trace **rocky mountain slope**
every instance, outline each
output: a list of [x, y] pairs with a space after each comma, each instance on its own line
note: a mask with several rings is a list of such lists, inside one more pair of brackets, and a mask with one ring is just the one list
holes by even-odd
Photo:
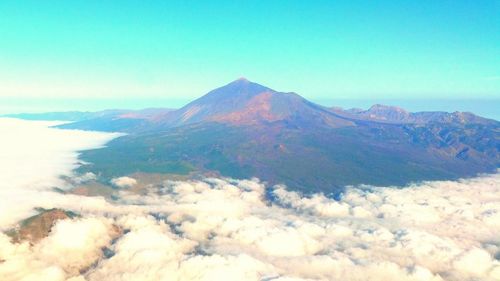
[[183, 174], [196, 175], [201, 174], [218, 175], [241, 178], [258, 177], [272, 183], [285, 183], [291, 188], [307, 192], [339, 193], [345, 185], [369, 184], [380, 185], [404, 185], [414, 181], [458, 178], [497, 170], [500, 162], [500, 123], [468, 113], [425, 112], [411, 113], [399, 108], [377, 105], [367, 110], [346, 110], [326, 108], [308, 101], [294, 93], [282, 93], [244, 79], [240, 79], [212, 91], [178, 110], [159, 112], [145, 116], [138, 112], [131, 118], [122, 115], [108, 118], [86, 120], [62, 126], [68, 128], [128, 131], [128, 135], [111, 142], [107, 148], [84, 152], [82, 158], [94, 164], [82, 167], [81, 171], [90, 171], [100, 174], [103, 179], [139, 172]]

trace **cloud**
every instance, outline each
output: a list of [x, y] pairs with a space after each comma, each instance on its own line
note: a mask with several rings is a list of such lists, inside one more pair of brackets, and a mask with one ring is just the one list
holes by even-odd
[[104, 219], [88, 218], [76, 220], [62, 220], [53, 227], [51, 235], [44, 239], [39, 243], [34, 246], [29, 246], [27, 242], [20, 244], [11, 244], [5, 235], [0, 234], [0, 255], [4, 261], [0, 265], [0, 275], [4, 281], [15, 280], [64, 280], [67, 275], [78, 275], [80, 271], [91, 266], [102, 254], [101, 248], [110, 244], [113, 232], [109, 221]]
[[127, 177], [118, 177], [120, 178], [115, 178], [111, 180], [111, 183], [116, 186], [122, 188], [132, 187], [137, 184], [137, 180], [133, 178]]
[[[79, 165], [78, 152], [82, 150], [101, 147], [107, 142], [120, 134], [115, 134], [80, 131], [67, 131], [50, 128], [48, 127], [60, 122], [28, 121], [6, 118], [0, 118], [0, 134], [1, 138], [0, 149], [0, 190], [0, 231], [26, 217], [33, 214], [33, 206], [37, 205], [36, 201], [40, 201], [40, 193], [49, 191], [54, 187], [67, 188], [67, 184], [60, 178], [61, 175], [72, 176], [72, 170]], [[86, 175], [87, 179], [91, 175]]]
[[87, 173], [77, 176], [72, 177], [71, 180], [74, 184], [79, 184], [86, 183], [90, 181], [98, 179], [97, 178], [97, 177], [94, 173], [88, 172]]
[[[258, 180], [208, 179], [193, 181], [167, 181], [153, 185], [144, 190], [119, 189], [112, 202], [100, 197], [89, 197], [51, 192], [49, 185], [58, 183], [57, 169], [70, 175], [75, 159], [68, 160], [68, 151], [51, 150], [54, 171], [36, 176], [39, 182], [47, 182], [45, 189], [20, 181], [3, 192], [11, 197], [0, 197], [0, 205], [10, 198], [25, 195], [22, 210], [35, 207], [62, 208], [80, 213], [83, 217], [57, 222], [49, 236], [34, 245], [12, 243], [6, 235], [0, 234], [0, 280], [70, 280], [74, 281], [115, 280], [368, 280], [459, 280], [500, 280], [500, 237], [500, 173], [466, 180], [427, 182], [401, 189], [382, 187], [349, 188], [338, 202], [319, 194], [305, 197], [282, 186], [270, 187]], [[0, 164], [4, 170], [23, 164], [24, 159], [14, 157]], [[11, 212], [0, 226], [6, 228], [15, 216]], [[275, 200], [271, 202], [266, 195], [270, 192]], [[66, 136], [80, 132], [65, 131]], [[54, 146], [60, 141], [55, 137]], [[19, 193], [18, 189], [30, 192]], [[52, 131], [43, 134], [57, 133]]]

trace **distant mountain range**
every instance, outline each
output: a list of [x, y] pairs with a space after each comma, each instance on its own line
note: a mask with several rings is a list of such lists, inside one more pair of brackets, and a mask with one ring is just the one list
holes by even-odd
[[279, 92], [242, 78], [209, 93], [179, 109], [149, 109], [138, 111], [113, 110], [93, 113], [78, 112], [20, 115], [14, 117], [33, 119], [69, 120], [75, 122], [59, 126], [63, 128], [125, 132], [129, 135], [113, 140], [106, 148], [83, 152], [82, 159], [93, 164], [82, 167], [82, 171], [91, 171], [100, 175], [103, 180], [138, 172], [184, 174], [191, 176], [202, 174], [220, 175], [239, 178], [258, 177], [271, 183], [285, 183], [290, 188], [307, 193], [311, 192], [338, 193], [347, 185], [371, 184], [376, 185], [405, 185], [411, 182], [424, 180], [453, 179], [470, 176], [484, 172], [494, 172], [500, 165], [500, 122], [465, 112], [424, 112], [410, 113], [398, 107], [375, 105], [367, 110], [355, 109], [328, 108], [311, 102], [296, 94]]

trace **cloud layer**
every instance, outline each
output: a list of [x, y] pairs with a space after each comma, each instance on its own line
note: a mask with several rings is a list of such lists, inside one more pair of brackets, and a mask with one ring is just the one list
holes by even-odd
[[54, 187], [66, 188], [66, 183], [60, 179], [60, 175], [71, 175], [71, 171], [79, 165], [78, 156], [78, 151], [99, 147], [120, 134], [115, 134], [80, 131], [64, 131], [48, 127], [62, 123], [60, 122], [28, 121], [6, 118], [0, 118], [0, 167], [1, 171], [0, 176], [0, 230], [9, 225], [34, 213], [32, 209], [39, 197], [52, 196], [53, 192], [49, 191]]
[[[80, 213], [83, 217], [58, 222], [49, 236], [32, 247], [27, 243], [13, 244], [6, 235], [0, 234], [0, 280], [238, 280], [368, 280], [500, 280], [500, 174], [466, 180], [429, 182], [401, 189], [381, 187], [350, 188], [338, 202], [320, 194], [304, 197], [281, 186], [270, 187], [258, 180], [208, 179], [196, 181], [167, 181], [149, 186], [139, 194], [135, 189], [120, 189], [114, 202], [103, 198], [61, 194], [29, 185], [34, 181], [17, 182], [19, 188], [31, 192], [16, 193], [14, 188], [3, 189], [6, 196], [37, 196], [23, 199], [18, 209], [29, 209], [35, 207], [62, 208]], [[46, 182], [46, 186], [57, 183], [57, 170], [69, 175], [76, 159], [68, 160], [68, 151], [54, 151], [46, 164], [55, 170], [37, 176], [38, 182]], [[0, 166], [5, 171], [16, 165], [22, 165], [25, 159], [13, 157]], [[5, 228], [16, 218], [11, 212], [0, 223]], [[57, 130], [41, 132], [46, 138]], [[64, 131], [66, 136], [82, 132]], [[54, 148], [59, 143], [58, 136], [54, 140]], [[7, 201], [2, 195], [0, 205]], [[95, 145], [102, 145], [103, 138]]]

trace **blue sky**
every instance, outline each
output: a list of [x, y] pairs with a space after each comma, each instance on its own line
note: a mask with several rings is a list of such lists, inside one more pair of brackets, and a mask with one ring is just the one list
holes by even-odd
[[79, 100], [113, 99], [176, 100], [189, 100], [241, 76], [282, 91], [294, 91], [312, 100], [353, 99], [499, 99], [500, 93], [500, 1], [218, 1], [18, 1], [2, 0], [0, 4], [0, 100], [49, 100], [75, 98]]

